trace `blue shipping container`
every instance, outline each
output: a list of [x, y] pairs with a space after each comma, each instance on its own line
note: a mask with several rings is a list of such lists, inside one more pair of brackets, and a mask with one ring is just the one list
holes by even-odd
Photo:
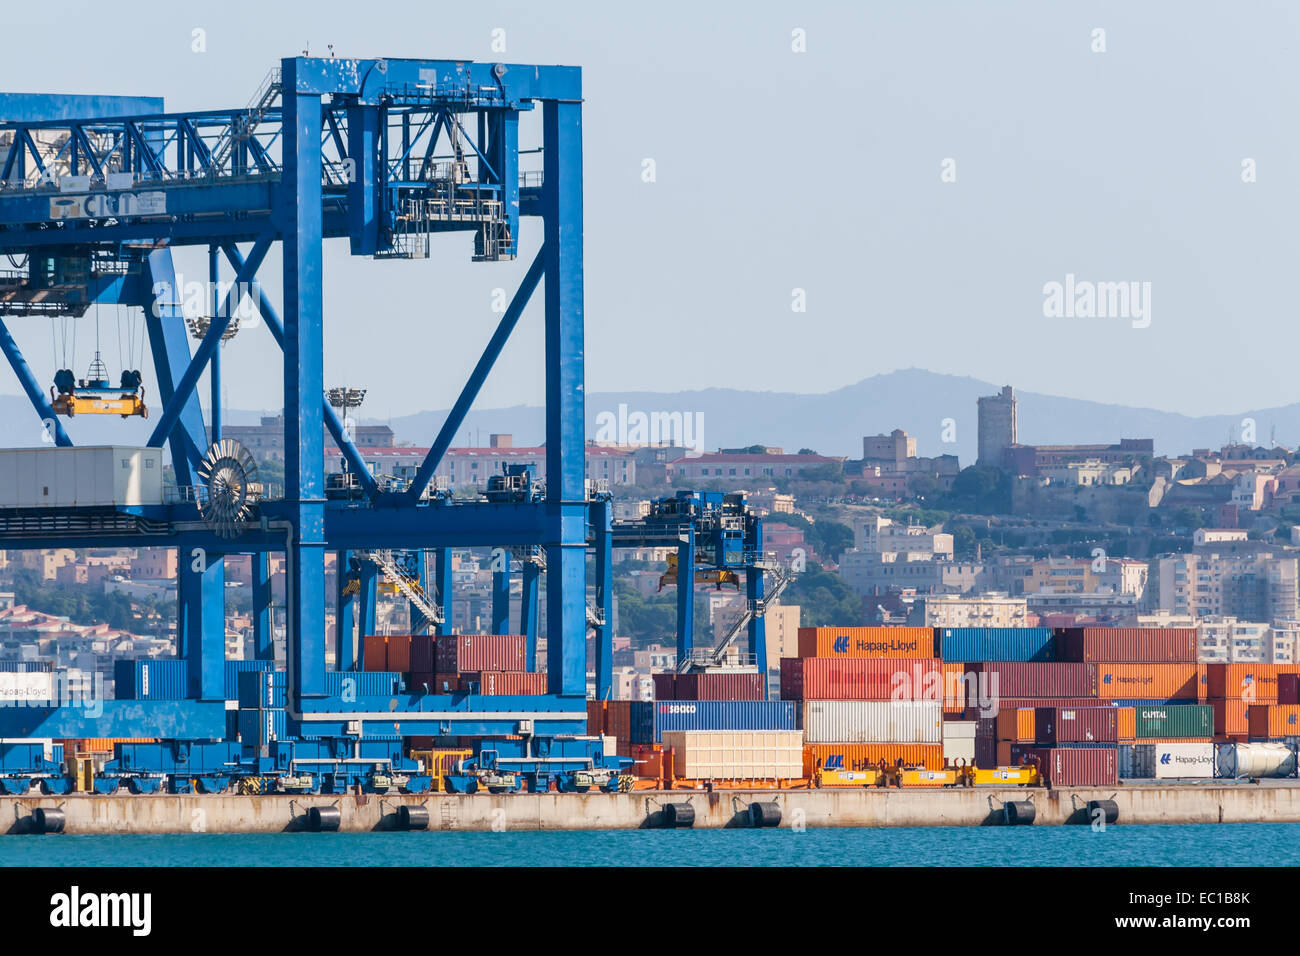
[[225, 662], [224, 687], [224, 700], [236, 700], [238, 692], [238, 674], [246, 672], [256, 672], [269, 671], [274, 668], [274, 662], [267, 660], [229, 660]]
[[282, 708], [286, 706], [286, 676], [284, 671], [247, 671], [237, 675], [236, 698], [240, 708]]
[[648, 744], [661, 742], [663, 731], [722, 730], [796, 730], [794, 701], [653, 701], [631, 703], [631, 734], [633, 743]]
[[287, 737], [285, 709], [278, 709], [246, 710], [239, 711], [238, 726], [241, 743], [247, 745], [253, 745]]
[[962, 662], [990, 661], [995, 662], [1043, 662], [1056, 660], [1053, 629], [1049, 628], [996, 627], [992, 628], [936, 628], [938, 655], [943, 661]]
[[184, 700], [187, 695], [187, 661], [178, 659], [141, 659], [137, 660], [117, 660], [114, 665], [115, 698], [119, 700]]
[[345, 703], [363, 697], [382, 697], [391, 696], [402, 691], [403, 683], [400, 672], [385, 671], [361, 672], [350, 672], [327, 671], [325, 675], [325, 691], [327, 695], [344, 698]]

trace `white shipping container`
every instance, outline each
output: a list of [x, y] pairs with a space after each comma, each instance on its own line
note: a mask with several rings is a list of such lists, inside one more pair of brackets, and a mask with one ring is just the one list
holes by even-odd
[[0, 704], [33, 701], [49, 702], [55, 700], [54, 674], [50, 672], [0, 672]]
[[803, 736], [797, 731], [664, 731], [662, 742], [665, 751], [672, 748], [673, 772], [678, 778], [700, 780], [800, 778], [803, 774]]
[[942, 724], [942, 732], [945, 743], [950, 740], [968, 739], [973, 741], [977, 735], [978, 721], [955, 721], [945, 720]]
[[803, 705], [803, 729], [807, 743], [891, 743], [940, 744], [943, 740], [942, 701], [858, 701], [808, 700]]
[[1155, 743], [1154, 771], [1156, 779], [1181, 778], [1209, 778], [1214, 776], [1214, 745], [1210, 743]]
[[0, 449], [0, 508], [42, 508], [163, 505], [163, 449], [120, 446], [93, 446], [89, 447]]
[[943, 756], [946, 764], [952, 765], [961, 760], [966, 767], [975, 763], [975, 738], [951, 738], [945, 737], [943, 744]]

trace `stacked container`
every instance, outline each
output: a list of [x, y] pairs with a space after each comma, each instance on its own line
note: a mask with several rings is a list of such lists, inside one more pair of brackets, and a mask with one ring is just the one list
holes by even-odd
[[[944, 673], [934, 655], [935, 637], [933, 629], [900, 627], [854, 627], [850, 628], [800, 628], [798, 641], [799, 657], [781, 661], [781, 693], [784, 700], [796, 702], [804, 735], [804, 773], [811, 778], [818, 770], [858, 770], [883, 764], [941, 768], [944, 763]], [[953, 744], [954, 750], [973, 750], [973, 744]]]

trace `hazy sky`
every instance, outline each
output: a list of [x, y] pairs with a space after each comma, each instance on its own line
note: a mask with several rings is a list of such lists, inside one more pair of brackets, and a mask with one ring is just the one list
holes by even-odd
[[[414, 57], [581, 65], [585, 76], [587, 389], [592, 390], [727, 387], [816, 393], [909, 365], [973, 376], [1033, 391], [1200, 414], [1296, 402], [1294, 273], [1300, 252], [1299, 6], [1283, 3], [734, 3], [723, 12], [702, 4], [233, 2], [214, 5], [167, 2], [23, 4], [6, 9], [0, 90], [163, 95], [169, 109], [242, 106], [279, 57], [298, 53]], [[368, 387], [365, 417], [449, 406], [495, 325], [491, 290], [514, 287], [537, 248], [541, 222], [525, 219], [518, 263], [472, 264], [469, 235], [436, 240], [433, 260], [412, 263], [350, 258], [344, 239], [326, 244], [326, 381]], [[1044, 318], [1043, 285], [1073, 273], [1079, 280], [1151, 282], [1150, 327], [1115, 318]], [[280, 407], [280, 356], [264, 328], [244, 332], [226, 349], [227, 405], [236, 408]], [[480, 408], [542, 400], [540, 292], [480, 397]], [[40, 377], [53, 378], [48, 320], [10, 320]], [[181, 271], [203, 278], [204, 254], [180, 252]], [[280, 257], [273, 253], [261, 276], [278, 299]], [[0, 392], [19, 393], [12, 375], [0, 364]], [[806, 289], [807, 312], [792, 312], [792, 289]], [[491, 52], [493, 28], [505, 29], [506, 53]], [[194, 28], [206, 30], [206, 53], [191, 51]], [[1254, 159], [1257, 182], [1242, 182], [1242, 160]], [[644, 158], [656, 161], [656, 182], [641, 181]], [[792, 51], [793, 30], [806, 30], [806, 53]], [[940, 181], [944, 160], [955, 160], [956, 182]], [[1101, 28], [1106, 52], [1092, 52]]]

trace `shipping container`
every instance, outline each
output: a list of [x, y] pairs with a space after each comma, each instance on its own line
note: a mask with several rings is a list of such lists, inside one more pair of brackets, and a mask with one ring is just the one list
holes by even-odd
[[1107, 663], [1195, 663], [1197, 659], [1198, 636], [1196, 628], [1091, 627], [1062, 629], [1057, 638], [1059, 658], [1064, 661]]
[[362, 639], [362, 668], [367, 671], [382, 671], [387, 670], [387, 638], [382, 635], [365, 635]]
[[0, 675], [0, 706], [11, 705], [22, 703], [56, 703], [62, 696], [55, 673], [44, 671], [2, 671]]
[[1155, 775], [1155, 744], [1121, 744], [1117, 749], [1117, 774], [1120, 779], [1153, 779]]
[[1266, 704], [1250, 704], [1248, 708], [1248, 733], [1251, 741], [1266, 741], [1300, 734], [1300, 705]]
[[115, 697], [119, 700], [182, 700], [187, 697], [188, 683], [188, 669], [186, 659], [156, 659], [118, 660], [114, 662]]
[[1282, 704], [1295, 705], [1300, 704], [1300, 674], [1287, 674], [1278, 674], [1278, 680], [1277, 703]]
[[1214, 715], [1212, 707], [1208, 705], [1187, 704], [1183, 705], [1149, 705], [1135, 708], [1135, 738], [1154, 738], [1183, 739], [1190, 738], [1208, 738], [1214, 734]]
[[588, 733], [594, 735], [606, 735], [613, 736], [620, 740], [629, 741], [633, 739], [632, 724], [632, 701], [624, 700], [611, 700], [607, 701], [587, 700], [588, 718]]
[[163, 452], [161, 448], [117, 446], [82, 446], [9, 449], [0, 450], [0, 508], [51, 508], [163, 505]]
[[1024, 743], [1033, 743], [1036, 735], [1036, 709], [1031, 707], [1016, 707], [1012, 708], [1002, 707], [995, 718], [996, 740]]
[[281, 740], [287, 736], [286, 723], [286, 712], [282, 707], [281, 708], [239, 710], [238, 725], [241, 743], [248, 745], [258, 745], [274, 740]]
[[1098, 679], [1098, 696], [1114, 699], [1137, 698], [1171, 701], [1176, 700], [1196, 701], [1199, 694], [1196, 664], [1147, 664], [1100, 662], [1095, 665]]
[[[661, 743], [665, 731], [688, 730], [796, 730], [795, 702], [789, 701], [687, 701], [647, 702], [635, 701], [629, 703], [631, 729], [628, 739], [635, 744]], [[605, 729], [604, 733], [620, 737], [614, 729]]]
[[810, 778], [817, 769], [858, 771], [883, 766], [892, 767], [900, 765], [937, 770], [943, 768], [943, 746], [939, 744], [837, 744], [809, 744], [804, 747], [804, 776]]
[[653, 779], [662, 779], [665, 771], [663, 746], [659, 744], [649, 745], [633, 744], [628, 747], [629, 754], [633, 762], [630, 771], [635, 777]]
[[940, 701], [943, 695], [942, 676], [937, 659], [879, 658], [784, 658], [781, 662], [781, 695], [783, 700], [823, 699], [840, 700], [870, 700], [915, 699]]
[[1087, 698], [1097, 696], [1097, 665], [1084, 663], [1049, 663], [983, 662], [969, 665], [978, 667], [980, 675], [979, 687], [981, 696], [992, 696], [1000, 699], [1013, 698]]
[[246, 671], [237, 675], [236, 698], [239, 708], [284, 708], [286, 704], [287, 679], [284, 671]]
[[978, 698], [978, 670], [973, 671], [974, 683], [966, 681], [966, 666], [960, 662], [940, 662], [943, 684], [945, 712], [959, 713], [971, 704], [972, 688], [974, 696]]
[[762, 700], [766, 698], [766, 673], [740, 671], [719, 673], [690, 673], [677, 675], [673, 689], [675, 700]]
[[969, 628], [935, 628], [938, 643], [937, 656], [946, 662], [1043, 662], [1056, 660], [1054, 631], [1050, 628], [1007, 627]]
[[1208, 678], [1208, 697], [1213, 700], [1244, 700], [1254, 703], [1276, 702], [1278, 698], [1278, 677], [1282, 674], [1300, 674], [1300, 665], [1283, 665], [1256, 663], [1218, 664], [1212, 663], [1205, 665]]
[[672, 672], [652, 673], [653, 694], [654, 700], [677, 700], [676, 685], [677, 675]]
[[224, 699], [229, 700], [236, 700], [238, 692], [237, 676], [241, 673], [270, 671], [274, 669], [274, 661], [268, 660], [226, 660], [225, 667]]
[[467, 672], [460, 675], [460, 689], [465, 692], [490, 696], [511, 695], [541, 695], [547, 693], [547, 677], [546, 673], [524, 672], [483, 671], [479, 672]]
[[1249, 733], [1248, 710], [1251, 702], [1240, 700], [1211, 700], [1210, 706], [1214, 715], [1214, 734], [1218, 736], [1241, 737], [1245, 739]]
[[436, 672], [435, 636], [427, 634], [420, 634], [410, 636], [409, 671], [414, 672]]
[[871, 626], [867, 627], [801, 627], [798, 632], [798, 656], [802, 658], [822, 657], [831, 658], [933, 658], [934, 654], [933, 629], [923, 627]]
[[522, 672], [530, 670], [526, 657], [526, 640], [524, 635], [444, 635], [437, 638], [435, 649], [437, 671], [442, 673], [493, 670]]
[[975, 741], [975, 766], [982, 769], [989, 769], [998, 766], [997, 751], [998, 742], [995, 738], [991, 737], [977, 737]]
[[934, 744], [943, 742], [943, 726], [941, 704], [937, 701], [914, 701], [808, 700], [802, 706], [802, 727], [806, 743], [901, 743]]
[[1214, 774], [1214, 744], [1207, 742], [1161, 742], [1153, 745], [1154, 757], [1154, 777], [1158, 779], [1181, 778], [1212, 778]]
[[1294, 749], [1281, 743], [1257, 742], [1253, 743], [1231, 743], [1215, 745], [1215, 776], [1225, 778], [1267, 778], [1295, 776], [1297, 768], [1297, 755]]
[[1117, 708], [1104, 706], [1082, 708], [1039, 707], [1035, 712], [1035, 743], [1052, 746], [1082, 743], [1114, 743], [1118, 740]]
[[1113, 747], [1073, 747], [1033, 748], [1028, 752], [1038, 759], [1039, 773], [1054, 787], [1071, 787], [1112, 786], [1118, 784], [1117, 749]]
[[663, 747], [671, 750], [673, 771], [676, 778], [693, 780], [798, 779], [802, 777], [803, 745], [800, 733], [788, 730], [674, 730], [664, 733]]
[[1136, 707], [1117, 706], [1117, 728], [1118, 740], [1122, 742], [1134, 742], [1136, 738]]
[[401, 673], [390, 670], [361, 672], [343, 671], [326, 671], [325, 676], [325, 691], [327, 695], [343, 697], [347, 701], [353, 701], [365, 697], [390, 697], [404, 692], [405, 685]]
[[53, 662], [48, 660], [0, 660], [0, 673], [49, 673], [53, 671]]
[[965, 738], [945, 738], [942, 744], [943, 758], [945, 765], [963, 767], [977, 765], [977, 741], [975, 737]]

